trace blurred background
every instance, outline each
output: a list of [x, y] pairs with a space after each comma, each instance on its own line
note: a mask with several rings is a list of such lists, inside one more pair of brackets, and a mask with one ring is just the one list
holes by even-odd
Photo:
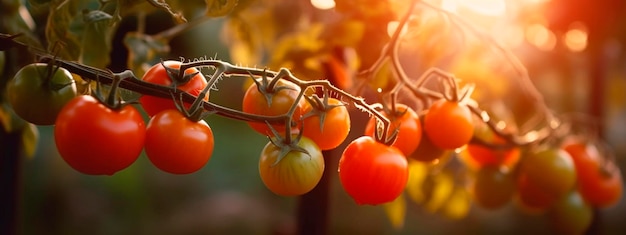
[[[210, 162], [201, 170], [191, 175], [172, 175], [156, 169], [143, 154], [131, 167], [112, 176], [90, 176], [81, 174], [70, 168], [59, 155], [54, 144], [53, 127], [39, 126], [40, 138], [34, 157], [22, 160], [22, 183], [19, 213], [21, 231], [25, 234], [290, 234], [296, 231], [298, 198], [279, 197], [266, 189], [259, 177], [257, 165], [260, 151], [268, 140], [250, 129], [245, 123], [213, 115], [206, 119], [215, 134], [215, 150]], [[558, 112], [585, 112], [599, 119], [602, 136], [613, 148], [622, 173], [626, 172], [626, 52], [626, 4], [620, 0], [518, 0], [429, 0], [429, 4], [453, 13], [513, 52], [527, 69], [533, 83], [543, 95], [548, 106]], [[343, 146], [330, 153], [330, 195], [328, 234], [552, 234], [545, 215], [525, 215], [512, 203], [501, 209], [491, 212], [471, 204], [468, 214], [462, 218], [452, 218], [440, 213], [431, 213], [419, 205], [409, 202], [403, 229], [393, 229], [382, 207], [358, 206], [344, 193], [334, 172]], [[504, 76], [493, 78], [494, 67], [503, 67], [501, 57], [494, 57], [498, 52], [473, 31], [447, 22], [424, 20], [410, 30], [419, 31], [428, 26], [434, 27], [434, 34], [420, 33], [412, 39], [418, 45], [425, 45], [403, 56], [403, 63], [438, 66], [453, 71], [460, 78], [471, 77], [477, 85], [477, 92], [490, 91], [482, 99], [495, 99], [507, 96], [513, 88], [497, 85], [518, 79], [508, 68], [496, 73]], [[214, 58], [248, 66], [284, 66], [275, 60], [277, 51], [263, 50], [264, 41], [257, 42], [256, 57], [245, 53], [233, 34], [233, 19], [222, 17], [204, 21], [169, 40], [170, 51], [165, 58]], [[268, 1], [239, 1], [255, 11], [245, 12], [249, 17], [271, 13], [265, 6], [282, 6], [281, 19], [297, 19], [302, 11], [288, 8], [306, 6], [320, 12], [317, 17], [333, 15], [336, 10], [333, 0], [298, 1], [298, 3]], [[626, 230], [626, 201], [624, 197], [613, 207], [596, 211], [597, 217], [589, 234], [623, 234]], [[128, 67], [128, 50], [123, 42], [125, 34], [137, 29], [137, 18], [129, 17], [123, 20], [113, 39], [111, 70], [118, 72]], [[238, 109], [244, 92], [245, 79], [231, 79], [219, 82], [219, 90], [211, 94], [211, 101]], [[156, 10], [147, 16], [145, 34], [155, 34], [176, 25], [169, 14]], [[361, 135], [367, 116], [353, 109], [353, 127], [348, 141]], [[486, 69], [455, 67], [460, 54], [490, 64]], [[415, 18], [442, 17], [423, 6]], [[39, 18], [35, 8], [33, 17], [38, 24], [45, 24], [46, 17]], [[189, 5], [202, 7], [203, 1], [189, 1]], [[436, 57], [447, 53], [455, 56], [448, 58]], [[440, 49], [433, 57], [428, 52]], [[188, 15], [200, 14], [189, 9]], [[434, 40], [442, 47], [432, 47]], [[419, 74], [424, 67], [411, 72]], [[375, 1], [362, 1], [369, 5]]]

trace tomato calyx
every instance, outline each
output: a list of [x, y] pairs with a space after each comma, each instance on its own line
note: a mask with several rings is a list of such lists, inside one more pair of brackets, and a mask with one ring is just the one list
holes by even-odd
[[276, 147], [280, 148], [280, 153], [276, 160], [271, 166], [275, 166], [288, 154], [293, 151], [304, 153], [310, 157], [310, 153], [304, 148], [298, 145], [298, 144], [302, 137], [302, 130], [297, 135], [293, 136], [290, 132], [290, 127], [286, 129], [285, 137], [281, 137], [281, 135], [268, 123], [267, 123], [274, 137], [268, 137], [271, 143], [275, 145]]
[[200, 72], [196, 72], [188, 74], [184, 72], [187, 68], [181, 65], [181, 66], [182, 67], [178, 68], [169, 67], [164, 64], [164, 61], [160, 61], [161, 67], [162, 65], [172, 82], [172, 87], [176, 87], [180, 85], [182, 85], [188, 82], [195, 76]]
[[324, 126], [326, 116], [328, 112], [334, 108], [339, 107], [346, 106], [343, 103], [339, 104], [333, 104], [335, 105], [329, 103], [329, 99], [328, 90], [325, 90], [322, 98], [318, 97], [316, 93], [311, 96], [303, 96], [311, 106], [313, 108], [309, 112], [304, 114], [300, 119], [301, 120], [314, 116], [319, 116], [319, 127], [321, 131]]
[[281, 90], [286, 89], [295, 90], [294, 88], [283, 85], [278, 85], [278, 81], [281, 79], [277, 77], [270, 80], [267, 76], [267, 73], [265, 73], [265, 68], [263, 74], [259, 80], [255, 79], [251, 73], [250, 76], [255, 84], [256, 84], [258, 90], [266, 99], [268, 106], [272, 106], [273, 95], [277, 93]]

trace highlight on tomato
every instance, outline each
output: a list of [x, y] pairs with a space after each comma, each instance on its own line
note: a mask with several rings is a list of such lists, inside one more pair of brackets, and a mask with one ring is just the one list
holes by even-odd
[[118, 109], [112, 109], [102, 103], [92, 96], [88, 95], [80, 95], [71, 100], [61, 110], [57, 118], [54, 129], [55, 143], [61, 157], [73, 168], [82, 173], [92, 175], [111, 175], [130, 166], [138, 157], [143, 149], [145, 137], [145, 123], [139, 111], [131, 105], [125, 105]]
[[325, 166], [324, 159], [321, 151], [314, 141], [303, 136], [296, 142], [295, 147], [289, 146], [279, 146], [271, 141], [267, 143], [261, 153], [258, 166], [260, 176], [264, 184], [269, 190], [278, 195], [287, 196], [295, 196], [304, 194], [312, 190], [320, 182]]
[[623, 192], [623, 181], [621, 173], [619, 169], [614, 162], [603, 157], [598, 149], [594, 144], [579, 138], [570, 138], [563, 143], [562, 148], [571, 155], [578, 176], [577, 185], [577, 190], [585, 201], [591, 205], [598, 208], [605, 208], [613, 206], [621, 199]]
[[210, 159], [212, 155], [214, 147], [214, 136], [211, 128], [204, 120], [194, 121], [188, 118], [179, 111], [175, 109], [170, 109], [161, 112], [152, 117], [149, 122], [146, 129], [145, 151], [148, 158], [154, 166], [163, 171], [174, 174], [189, 174], [200, 170]]
[[408, 163], [406, 158], [400, 150], [395, 147], [386, 145], [378, 142], [369, 136], [362, 136], [352, 141], [346, 148], [340, 157], [338, 170], [340, 181], [344, 189], [355, 201], [358, 205], [376, 205], [392, 201], [400, 195], [404, 190], [408, 180]]
[[54, 124], [61, 109], [71, 100], [77, 96], [77, 88], [70, 72], [66, 69], [49, 64], [41, 63], [34, 63], [22, 67], [7, 84], [8, 100], [16, 114], [26, 121], [38, 125], [50, 125]]
[[[266, 116], [277, 116], [287, 114], [293, 105], [296, 105], [292, 118], [292, 123], [297, 123], [303, 114], [302, 109], [305, 102], [301, 99], [295, 104], [301, 88], [290, 82], [283, 80], [279, 80], [272, 86], [270, 81], [255, 82], [249, 87], [244, 95], [242, 106], [242, 111], [251, 114]], [[269, 136], [273, 135], [268, 124], [263, 122], [257, 122], [251, 121], [247, 124], [257, 132], [263, 135]], [[284, 133], [286, 129], [284, 123], [276, 123], [271, 125], [278, 133]], [[292, 126], [292, 133], [296, 133], [298, 129], [297, 126]]]
[[[395, 111], [386, 111], [382, 112], [384, 116], [390, 120], [390, 125], [387, 134], [389, 137], [398, 128], [398, 132], [396, 140], [392, 145], [398, 148], [405, 156], [409, 156], [417, 149], [422, 137], [422, 129], [420, 119], [413, 109], [404, 104], [395, 104]], [[365, 134], [366, 135], [374, 137], [375, 132], [377, 128], [377, 119], [373, 116], [366, 125]]]
[[[172, 86], [175, 74], [170, 74], [164, 66], [165, 66], [173, 71], [178, 71], [182, 64], [180, 61], [168, 60], [163, 62], [163, 64], [159, 63], [156, 64], [146, 71], [142, 78], [143, 81], [165, 86]], [[191, 76], [187, 82], [179, 84], [177, 84], [177, 89], [181, 90], [194, 96], [198, 96], [207, 85], [207, 81], [199, 71], [197, 68], [189, 68], [184, 71], [185, 76]], [[162, 111], [170, 109], [176, 109], [174, 102], [171, 98], [164, 98], [148, 95], [143, 95], [139, 98], [139, 102], [149, 116], [153, 116]], [[210, 96], [207, 94], [203, 100], [208, 101]], [[184, 104], [187, 108], [192, 104]]]
[[312, 115], [305, 117], [302, 122], [303, 126], [302, 131], [304, 136], [309, 138], [315, 142], [321, 150], [328, 150], [333, 149], [340, 145], [346, 138], [350, 131], [351, 125], [349, 112], [344, 104], [340, 100], [325, 96], [321, 102], [312, 104], [309, 102], [315, 102], [313, 99], [308, 102], [304, 102], [302, 110], [303, 114], [311, 113]]
[[441, 99], [434, 102], [428, 110], [424, 118], [424, 128], [426, 133], [434, 145], [443, 149], [455, 149], [463, 146], [469, 143], [474, 133], [474, 126], [471, 112], [468, 107], [455, 101]]

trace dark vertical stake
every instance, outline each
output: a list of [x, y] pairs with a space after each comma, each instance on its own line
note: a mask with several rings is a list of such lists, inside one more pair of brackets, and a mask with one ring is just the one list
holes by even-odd
[[0, 151], [0, 228], [0, 234], [11, 235], [17, 234], [18, 220], [19, 215], [18, 210], [19, 206], [20, 180], [21, 163], [20, 165], [20, 151], [19, 149], [21, 138], [20, 132], [6, 133], [0, 125], [0, 144], [2, 148]]
[[299, 198], [297, 216], [297, 234], [304, 235], [320, 235], [327, 234], [328, 227], [329, 211], [330, 178], [332, 174], [331, 170], [335, 169], [331, 151], [323, 151], [325, 166], [323, 175], [319, 183], [313, 190]]

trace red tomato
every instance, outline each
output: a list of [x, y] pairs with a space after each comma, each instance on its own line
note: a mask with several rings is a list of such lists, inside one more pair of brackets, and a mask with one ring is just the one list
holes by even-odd
[[[422, 130], [421, 123], [418, 116], [413, 109], [404, 104], [397, 104], [395, 113], [391, 114], [383, 112], [384, 116], [391, 120], [391, 124], [388, 130], [387, 136], [390, 136], [395, 130], [399, 128], [399, 130], [396, 141], [392, 145], [402, 151], [405, 156], [410, 156], [417, 148], [420, 143], [422, 136]], [[366, 127], [365, 132], [366, 135], [374, 137], [374, 132], [376, 129], [376, 118], [371, 117]]]
[[367, 204], [372, 205], [376, 205], [392, 201], [402, 193], [408, 181], [408, 163], [402, 152], [395, 147], [385, 145], [376, 141], [371, 136], [362, 136], [351, 142], [344, 151], [339, 161], [339, 166], [338, 170], [341, 184], [345, 190], [355, 201], [359, 205]]
[[[141, 105], [149, 116], [153, 116], [164, 110], [171, 109], [177, 109], [172, 99], [168, 98], [164, 98], [147, 95], [143, 95], [138, 99]], [[198, 96], [207, 85], [207, 82], [201, 73], [195, 68], [190, 68], [185, 70], [185, 74], [189, 74], [198, 73], [190, 79], [186, 84], [179, 84], [177, 88], [190, 94], [196, 96]], [[165, 86], [172, 86], [172, 80], [161, 63], [157, 63], [150, 68], [144, 75], [142, 79], [147, 82], [153, 83]], [[169, 60], [162, 62], [165, 66], [176, 69], [180, 68], [182, 62]], [[203, 100], [209, 101], [208, 93]], [[187, 107], [191, 106], [187, 103]]]
[[[321, 150], [326, 150], [333, 149], [340, 145], [345, 140], [349, 133], [351, 125], [349, 112], [342, 102], [334, 98], [328, 98], [328, 105], [340, 105], [321, 112], [324, 117], [324, 122], [321, 126], [321, 115], [315, 115], [305, 118], [303, 121], [304, 128], [302, 130], [304, 136], [309, 138], [315, 142]], [[313, 106], [307, 102], [304, 102], [302, 112], [305, 114], [314, 110]]]
[[146, 132], [145, 149], [147, 156], [154, 165], [161, 170], [167, 172], [174, 174], [187, 174], [195, 172], [202, 168], [209, 160], [212, 154], [214, 147], [214, 137], [211, 129], [207, 123], [203, 120], [196, 122], [190, 120], [177, 110], [171, 109], [159, 113], [152, 118], [148, 124]]
[[138, 157], [143, 149], [145, 136], [145, 125], [141, 115], [132, 105], [127, 105], [118, 110], [112, 110], [91, 96], [81, 95], [68, 102], [60, 112], [57, 118], [54, 133], [57, 148], [61, 156], [71, 167], [84, 174], [97, 175], [111, 175], [131, 165]]
[[[489, 166], [496, 166], [494, 167], [505, 166], [511, 168], [519, 161], [520, 155], [520, 149], [517, 147], [513, 147], [505, 149], [495, 149], [480, 145], [476, 144], [468, 144], [466, 149], [464, 150], [462, 154], [471, 165], [476, 168], [484, 167]], [[493, 143], [496, 144], [504, 144], [505, 140], [501, 137], [495, 136]]]
[[441, 99], [432, 104], [424, 118], [424, 128], [426, 133], [434, 145], [444, 149], [453, 149], [458, 148], [468, 143], [473, 136], [474, 130], [474, 125], [472, 122], [472, 115], [468, 107], [462, 105], [457, 102]]
[[601, 157], [597, 148], [593, 145], [580, 140], [571, 140], [564, 142], [563, 149], [570, 154], [574, 163], [578, 177], [578, 190], [583, 198], [591, 205], [595, 207], [604, 208], [615, 205], [621, 197], [623, 192], [623, 183], [621, 174], [614, 162], [607, 161]]
[[[243, 98], [242, 111], [247, 113], [265, 116], [273, 116], [286, 115], [294, 103], [295, 103], [301, 89], [288, 81], [280, 80], [277, 83], [273, 91], [266, 91], [271, 95], [269, 102], [265, 95], [260, 91], [255, 83], [248, 88]], [[271, 136], [272, 134], [268, 125], [262, 122], [247, 122], [255, 131], [267, 136]], [[297, 105], [291, 120], [297, 123], [302, 115], [302, 107], [305, 102], [301, 99]], [[285, 124], [273, 124], [272, 127], [280, 133], [285, 132]], [[298, 130], [297, 128], [293, 128], [294, 132]]]
[[520, 176], [517, 180], [516, 186], [517, 190], [516, 198], [519, 206], [520, 206], [525, 210], [532, 212], [542, 212], [551, 207], [557, 200], [558, 196], [540, 188], [539, 186], [529, 181], [527, 176]]

